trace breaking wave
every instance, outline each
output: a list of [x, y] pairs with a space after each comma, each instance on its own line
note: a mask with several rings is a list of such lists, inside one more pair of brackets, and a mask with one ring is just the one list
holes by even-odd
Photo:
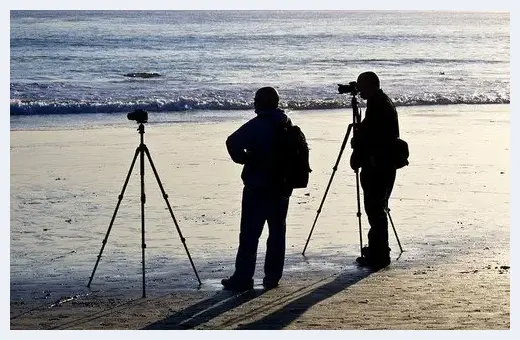
[[[174, 112], [220, 110], [245, 110], [253, 108], [253, 103], [239, 99], [207, 98], [200, 99], [187, 97], [170, 100], [116, 101], [95, 102], [79, 101], [53, 101], [39, 100], [33, 101], [12, 99], [10, 105], [10, 115], [38, 115], [92, 113], [113, 113], [128, 112], [137, 109], [142, 109], [153, 112]], [[420, 96], [408, 96], [394, 97], [394, 101], [397, 106], [449, 105], [458, 104], [510, 104], [509, 97], [498, 95], [490, 95], [456, 96], [452, 97], [437, 95], [424, 95]], [[282, 101], [280, 106], [287, 109], [300, 110], [335, 109], [349, 107], [343, 96], [341, 99], [315, 99], [303, 100], [299, 99]]]

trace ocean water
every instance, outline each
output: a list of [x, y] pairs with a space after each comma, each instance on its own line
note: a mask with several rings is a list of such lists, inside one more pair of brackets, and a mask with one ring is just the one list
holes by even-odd
[[279, 90], [283, 107], [290, 110], [342, 108], [349, 105], [348, 97], [338, 94], [336, 84], [354, 81], [362, 71], [373, 70], [380, 76], [383, 89], [400, 105], [489, 104], [510, 102], [510, 13], [466, 12], [365, 11], [10, 11], [10, 106], [11, 122], [18, 123], [16, 116], [83, 113], [108, 114], [126, 112], [140, 108], [152, 112], [181, 113], [211, 112], [224, 115], [251, 108], [254, 91], [262, 86], [271, 85]]

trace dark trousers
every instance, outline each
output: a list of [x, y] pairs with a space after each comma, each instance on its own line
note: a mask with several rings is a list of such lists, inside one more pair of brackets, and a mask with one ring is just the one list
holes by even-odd
[[363, 167], [360, 176], [361, 185], [363, 189], [364, 204], [370, 227], [368, 234], [368, 243], [371, 256], [378, 257], [387, 257], [390, 251], [388, 241], [388, 224], [386, 208], [388, 207], [388, 203], [394, 184], [396, 176], [396, 169], [392, 167]]
[[264, 268], [265, 276], [271, 280], [277, 281], [281, 278], [283, 270], [285, 253], [286, 219], [289, 202], [289, 197], [285, 197], [278, 195], [271, 195], [257, 191], [244, 187], [243, 191], [239, 243], [236, 259], [234, 277], [240, 280], [248, 280], [252, 279], [255, 271], [258, 244], [265, 222], [267, 221], [269, 231]]

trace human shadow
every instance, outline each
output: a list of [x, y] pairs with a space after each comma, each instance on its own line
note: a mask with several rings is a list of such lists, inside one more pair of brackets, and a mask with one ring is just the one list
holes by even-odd
[[256, 290], [252, 289], [244, 292], [238, 293], [222, 290], [210, 298], [201, 301], [195, 304], [173, 314], [164, 319], [155, 322], [142, 328], [144, 330], [173, 330], [192, 329], [220, 315], [245, 303], [263, 294], [264, 290]]
[[341, 273], [332, 281], [322, 285], [313, 290], [301, 297], [294, 300], [268, 315], [265, 316], [258, 320], [248, 323], [240, 325], [237, 329], [246, 330], [278, 330], [282, 329], [294, 321], [312, 306], [340, 292], [370, 275], [375, 272], [370, 270], [355, 267]]

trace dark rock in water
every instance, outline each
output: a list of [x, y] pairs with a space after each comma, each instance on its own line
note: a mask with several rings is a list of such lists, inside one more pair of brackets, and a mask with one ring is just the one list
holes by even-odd
[[160, 77], [162, 76], [158, 73], [152, 72], [153, 73], [143, 72], [138, 72], [134, 73], [128, 73], [123, 75], [127, 77], [140, 78], [151, 78]]

